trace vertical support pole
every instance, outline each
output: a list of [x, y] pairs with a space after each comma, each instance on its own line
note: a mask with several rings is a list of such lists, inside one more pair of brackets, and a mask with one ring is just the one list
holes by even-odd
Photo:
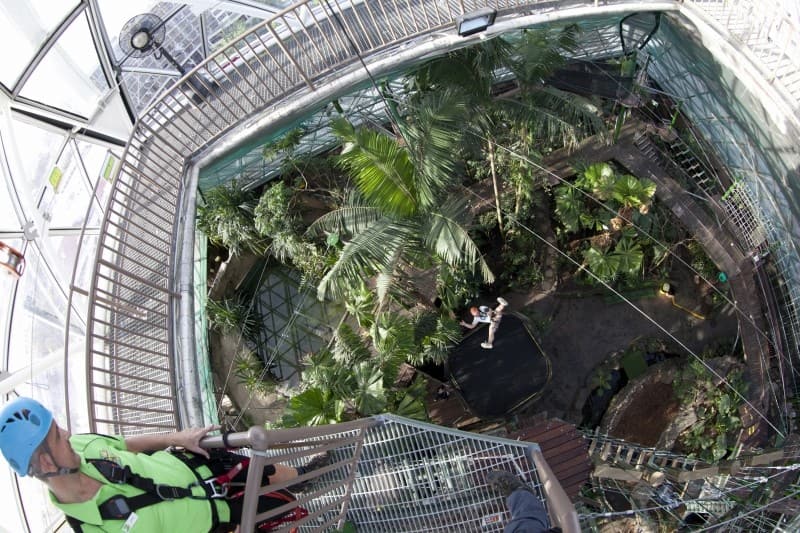
[[240, 532], [250, 532], [254, 531], [256, 526], [255, 519], [257, 508], [257, 504], [261, 491], [261, 482], [263, 470], [267, 459], [265, 453], [268, 447], [267, 431], [262, 427], [252, 427], [248, 432], [248, 439], [251, 443], [252, 451], [243, 499], [243, 507], [240, 525]]

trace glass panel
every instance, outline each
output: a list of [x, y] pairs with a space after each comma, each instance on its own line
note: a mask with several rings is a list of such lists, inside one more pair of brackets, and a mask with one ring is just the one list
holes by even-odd
[[[13, 309], [9, 342], [8, 371], [13, 371], [27, 368], [39, 358], [63, 351], [64, 339], [64, 321], [66, 302], [64, 295], [52, 278], [36, 248], [28, 245], [25, 252], [26, 271], [19, 281]], [[31, 385], [39, 394], [45, 394], [58, 403], [53, 405], [63, 405], [64, 390], [63, 385], [63, 368], [59, 367], [59, 375], [39, 374], [32, 376]]]
[[[90, 287], [91, 275], [94, 271], [94, 263], [95, 255], [98, 244], [98, 239], [97, 235], [87, 235], [81, 244], [80, 248], [76, 248], [79, 254], [79, 258], [75, 278], [72, 282], [75, 286], [84, 290], [88, 291]], [[88, 307], [88, 298], [80, 293], [76, 292], [72, 295], [73, 301], [72, 303], [74, 311], [77, 311], [85, 319], [86, 311]]]
[[[113, 174], [121, 158], [121, 151], [118, 152], [99, 145], [97, 145], [81, 140], [76, 141], [80, 155], [87, 172], [92, 187], [95, 188], [95, 196], [101, 207], [104, 208], [110, 192]], [[102, 219], [101, 213], [95, 213], [96, 219], [98, 222]], [[93, 219], [90, 219], [90, 225], [99, 225], [94, 223]]]
[[74, 144], [70, 142], [56, 165], [56, 169], [51, 169], [49, 176], [49, 182], [44, 191], [39, 207], [41, 213], [50, 223], [50, 228], [80, 228], [86, 215], [91, 194], [88, 180], [84, 174], [77, 156]]
[[64, 289], [65, 293], [68, 289], [72, 276], [72, 272], [78, 248], [79, 239], [79, 235], [59, 236], [51, 236], [47, 236], [46, 243], [49, 258], [52, 264], [56, 264], [55, 274], [58, 278], [59, 282]]
[[47, 182], [52, 166], [65, 139], [65, 135], [52, 132], [29, 124], [20, 120], [12, 120], [14, 147], [18, 152], [14, 159], [21, 164], [23, 170], [13, 169], [15, 183], [18, 188], [27, 187], [31, 195], [38, 198], [41, 189]]
[[[8, 322], [11, 312], [13, 303], [12, 296], [15, 290], [16, 279], [4, 272], [0, 272], [0, 294], [5, 296], [0, 303], [0, 346], [7, 346], [8, 333], [10, 325]], [[15, 249], [24, 253], [25, 248], [23, 239], [5, 239], [4, 242]], [[5, 359], [0, 359], [0, 369], [5, 370]], [[22, 277], [26, 277], [25, 272]]]
[[[0, 185], [0, 211], [3, 215], [0, 218], [0, 232], [4, 231], [9, 232], [20, 231], [21, 225], [20, 218], [14, 206], [16, 202], [12, 198], [15, 194], [13, 184], [8, 173], [8, 168], [4, 165], [0, 165], [0, 180], [2, 180], [2, 185]], [[2, 141], [10, 140], [13, 144], [13, 137], [3, 135], [0, 139]], [[6, 154], [0, 153], [4, 160], [8, 160]], [[0, 148], [6, 145], [2, 142], [0, 142]]]
[[17, 505], [17, 499], [14, 495], [17, 489], [11, 469], [4, 466], [0, 470], [0, 494], [4, 494], [4, 498], [0, 498], [0, 511], [3, 517], [3, 531], [25, 531], [22, 520], [21, 509]]
[[177, 76], [159, 75], [154, 75], [130, 72], [123, 72], [125, 88], [131, 98], [131, 102], [137, 116], [141, 114], [160, 93], [165, 89], [173, 84], [178, 78]]
[[58, 25], [79, 2], [75, 0], [70, 2], [65, 0], [55, 2], [51, 0], [28, 0], [21, 2], [3, 2], [0, 6], [0, 50], [13, 50], [13, 53], [3, 53], [3, 67], [0, 71], [0, 81], [8, 87], [12, 87], [27, 65], [31, 61], [46, 39], [48, 35], [55, 31]]
[[259, 18], [216, 9], [206, 11], [204, 14], [207, 36], [209, 45], [209, 53], [213, 53], [232, 41], [236, 40], [239, 36], [264, 20], [264, 18]]
[[38, 66], [24, 86], [20, 94], [24, 97], [85, 117], [91, 117], [101, 97], [108, 89], [89, 29], [85, 14], [78, 17], [64, 33]]

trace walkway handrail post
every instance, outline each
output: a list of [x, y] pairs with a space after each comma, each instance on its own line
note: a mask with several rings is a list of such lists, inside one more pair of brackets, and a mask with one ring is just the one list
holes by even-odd
[[535, 446], [530, 448], [530, 453], [543, 488], [550, 512], [551, 519], [555, 526], [560, 527], [564, 533], [580, 533], [581, 529], [577, 513], [574, 506], [547, 463], [539, 447]]

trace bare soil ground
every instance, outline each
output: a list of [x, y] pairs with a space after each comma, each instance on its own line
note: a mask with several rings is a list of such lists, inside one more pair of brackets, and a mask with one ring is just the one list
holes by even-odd
[[637, 395], [636, 400], [628, 403], [623, 412], [618, 415], [617, 424], [614, 436], [630, 442], [634, 442], [646, 446], [655, 446], [663, 432], [680, 410], [679, 401], [674, 397], [671, 383], [654, 383], [647, 388], [646, 393]]
[[538, 339], [545, 353], [552, 362], [552, 378], [541, 398], [527, 410], [531, 414], [546, 412], [549, 417], [557, 417], [578, 424], [581, 420], [581, 410], [592, 389], [591, 381], [595, 369], [615, 352], [623, 350], [636, 341], [644, 339], [660, 339], [677, 355], [691, 357], [691, 352], [698, 354], [714, 343], [734, 338], [737, 332], [738, 322], [735, 312], [726, 304], [704, 320], [697, 319], [685, 311], [672, 305], [668, 298], [654, 294], [627, 302], [611, 300], [607, 295], [583, 295], [580, 286], [562, 284], [553, 292], [538, 298], [535, 293], [510, 296], [511, 310], [525, 309], [525, 313], [534, 316]]

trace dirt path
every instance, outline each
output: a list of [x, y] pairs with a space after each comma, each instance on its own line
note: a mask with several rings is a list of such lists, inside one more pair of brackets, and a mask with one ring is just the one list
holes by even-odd
[[[557, 292], [536, 300], [529, 308], [542, 318], [537, 325], [537, 335], [544, 351], [552, 361], [552, 378], [543, 395], [531, 408], [532, 412], [547, 412], [548, 416], [561, 418], [574, 423], [580, 422], [582, 407], [587, 397], [594, 369], [614, 352], [623, 350], [637, 339], [655, 338], [664, 340], [676, 354], [692, 357], [669, 334], [697, 354], [714, 341], [734, 339], [738, 327], [736, 317], [730, 308], [725, 307], [708, 320], [699, 320], [672, 305], [667, 298], [654, 296], [633, 301], [641, 312], [625, 302], [610, 303], [607, 297], [600, 296], [564, 297], [562, 287]], [[522, 308], [531, 298], [528, 294], [510, 297], [512, 307]]]

